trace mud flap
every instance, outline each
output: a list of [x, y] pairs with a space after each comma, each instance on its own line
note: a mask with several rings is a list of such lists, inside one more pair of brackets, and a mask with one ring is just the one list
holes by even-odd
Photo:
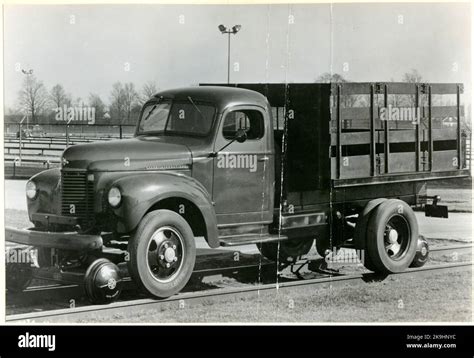
[[424, 206], [425, 212], [425, 216], [428, 217], [448, 218], [448, 207], [444, 205], [433, 205], [427, 204]]

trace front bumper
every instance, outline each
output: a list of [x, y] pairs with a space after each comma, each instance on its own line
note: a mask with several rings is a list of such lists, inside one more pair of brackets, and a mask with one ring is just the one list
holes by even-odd
[[38, 231], [27, 229], [19, 229], [8, 227], [6, 227], [5, 234], [5, 240], [11, 242], [38, 247], [44, 247], [76, 251], [90, 251], [100, 249], [103, 245], [103, 241], [101, 235], [86, 235], [75, 232], [60, 232]]

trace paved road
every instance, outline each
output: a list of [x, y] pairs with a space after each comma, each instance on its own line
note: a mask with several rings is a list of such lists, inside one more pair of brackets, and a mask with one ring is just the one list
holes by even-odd
[[25, 192], [26, 180], [5, 180], [5, 209], [13, 209], [26, 211], [27, 209]]
[[[420, 233], [427, 237], [434, 238], [451, 239], [465, 241], [472, 241], [472, 213], [450, 213], [450, 219], [429, 218], [425, 218], [424, 213], [420, 212], [416, 212], [420, 228]], [[24, 190], [27, 181], [22, 180], [5, 180], [5, 209], [13, 209], [27, 211]], [[232, 247], [231, 250], [239, 251], [249, 253], [256, 252], [256, 245], [247, 245], [245, 246]], [[198, 247], [208, 247], [203, 239], [197, 241]]]

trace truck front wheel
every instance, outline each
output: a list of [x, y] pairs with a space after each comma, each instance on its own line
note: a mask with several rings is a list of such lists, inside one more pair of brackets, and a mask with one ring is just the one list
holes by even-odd
[[196, 252], [194, 236], [189, 224], [178, 214], [169, 210], [158, 210], [147, 214], [140, 223], [134, 235], [128, 243], [129, 256], [128, 265], [131, 277], [142, 289], [155, 296], [161, 298], [169, 297], [177, 293], [186, 285], [194, 269]]
[[400, 200], [392, 199], [383, 202], [373, 210], [368, 223], [367, 238], [367, 252], [369, 260], [377, 272], [386, 273], [384, 274], [401, 272], [407, 269], [412, 262], [416, 253], [418, 236], [418, 226], [415, 214], [408, 204]]

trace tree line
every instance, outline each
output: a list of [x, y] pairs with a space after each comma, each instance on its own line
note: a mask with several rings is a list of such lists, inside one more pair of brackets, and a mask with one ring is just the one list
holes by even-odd
[[127, 83], [117, 82], [113, 84], [107, 103], [96, 93], [90, 93], [88, 98], [74, 97], [60, 84], [56, 84], [49, 90], [43, 83], [32, 74], [28, 74], [24, 79], [21, 89], [18, 94], [18, 108], [11, 110], [7, 113], [7, 118], [10, 117], [14, 121], [19, 121], [24, 114], [28, 115], [31, 124], [38, 124], [55, 123], [56, 108], [73, 107], [87, 107], [95, 109], [95, 124], [135, 124], [143, 104], [159, 90], [155, 82], [147, 82], [139, 89], [131, 82]]
[[[25, 78], [18, 96], [19, 109], [7, 114], [6, 122], [17, 122], [27, 113], [30, 118], [30, 123], [35, 124], [55, 123], [56, 108], [69, 107], [87, 107], [95, 109], [95, 124], [136, 124], [142, 105], [159, 90], [155, 82], [147, 82], [138, 90], [132, 82], [127, 83], [117, 82], [113, 84], [107, 103], [96, 93], [90, 93], [87, 99], [75, 98], [60, 84], [56, 84], [49, 91], [42, 82], [32, 74], [28, 74]], [[345, 107], [368, 107], [368, 96], [355, 95], [353, 96], [343, 96], [341, 104]], [[337, 73], [323, 73], [313, 81], [319, 83], [346, 83], [351, 81]], [[403, 75], [402, 82], [413, 83], [423, 83], [424, 79], [418, 71], [414, 69]], [[413, 106], [415, 102], [415, 95], [400, 95], [393, 99], [395, 106]], [[421, 99], [421, 105], [425, 107], [426, 97]], [[448, 100], [442, 105], [453, 105], [452, 101]], [[378, 96], [377, 101], [380, 106], [382, 98]], [[395, 82], [392, 78], [389, 82]]]

